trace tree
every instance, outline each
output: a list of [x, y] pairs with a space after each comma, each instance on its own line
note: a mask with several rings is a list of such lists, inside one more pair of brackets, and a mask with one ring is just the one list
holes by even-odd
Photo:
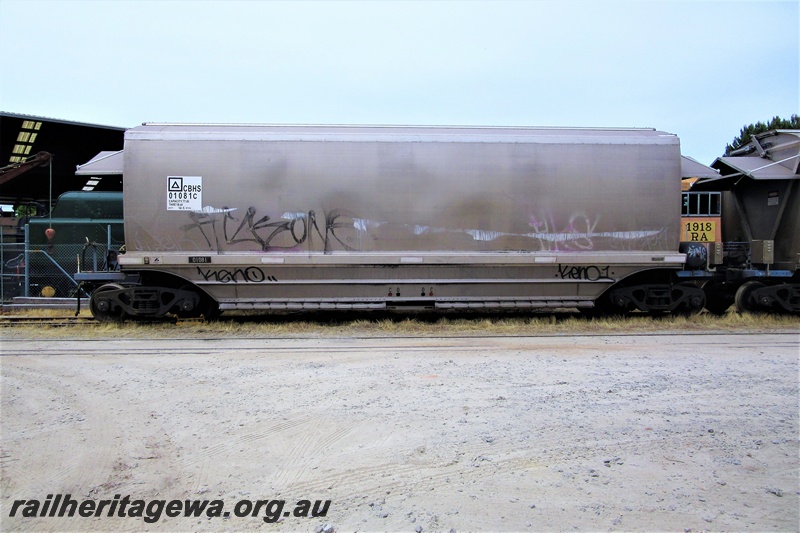
[[800, 130], [800, 115], [792, 114], [789, 120], [783, 119], [777, 116], [773, 117], [771, 121], [767, 123], [761, 122], [744, 126], [741, 130], [739, 136], [734, 138], [733, 143], [727, 145], [725, 151], [725, 156], [730, 155], [731, 152], [745, 145], [750, 140], [753, 135], [776, 129], [789, 129]]
[[17, 218], [22, 218], [36, 216], [38, 212], [37, 205], [32, 203], [28, 203], [24, 204], [16, 204], [14, 207], [14, 216]]

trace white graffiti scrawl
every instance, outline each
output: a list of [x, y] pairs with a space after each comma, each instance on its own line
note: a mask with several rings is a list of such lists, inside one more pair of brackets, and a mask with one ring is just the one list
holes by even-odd
[[664, 237], [665, 230], [661, 229], [626, 231], [598, 232], [596, 228], [600, 219], [596, 217], [592, 220], [584, 213], [575, 213], [570, 216], [566, 225], [559, 228], [554, 221], [552, 213], [541, 216], [530, 215], [529, 224], [535, 231], [526, 235], [539, 241], [541, 251], [568, 251], [591, 250], [595, 249], [595, 241], [599, 239], [609, 240], [616, 243], [613, 248], [626, 248], [635, 243], [641, 245], [645, 241], [650, 241], [654, 244]]
[[[355, 251], [361, 249], [361, 244], [367, 241], [366, 237], [390, 222], [357, 217], [350, 211], [338, 209], [317, 215], [313, 209], [307, 212], [287, 211], [277, 218], [259, 214], [255, 207], [249, 207], [241, 218], [234, 217], [235, 208], [206, 206], [201, 210], [187, 212], [191, 222], [180, 227], [185, 232], [199, 231], [210, 249], [221, 250], [224, 246], [247, 242], [256, 244], [262, 251], [293, 250], [302, 245], [311, 251], [318, 247], [311, 241], [317, 241], [324, 252], [331, 252], [335, 246], [342, 250]], [[631, 249], [652, 248], [666, 244], [668, 231], [664, 228], [623, 231], [598, 231], [600, 217], [580, 212], [573, 213], [560, 224], [556, 223], [557, 218], [549, 212], [526, 216], [526, 221], [532, 232], [505, 232], [488, 229], [443, 227], [414, 224], [391, 224], [394, 229], [403, 228], [412, 236], [467, 234], [476, 242], [489, 242], [508, 237], [529, 239], [532, 244], [524, 249], [531, 251], [588, 251], [600, 249]]]

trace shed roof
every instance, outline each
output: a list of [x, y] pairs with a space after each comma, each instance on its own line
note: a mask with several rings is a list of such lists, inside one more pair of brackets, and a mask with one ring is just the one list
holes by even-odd
[[[41, 151], [53, 155], [47, 166], [31, 165], [23, 172], [17, 172], [3, 183], [0, 189], [0, 201], [4, 203], [37, 202], [44, 204], [67, 191], [80, 190], [85, 182], [85, 178], [75, 176], [76, 165], [86, 161], [100, 150], [122, 149], [125, 128], [89, 124], [37, 116], [0, 111], [0, 167], [27, 163]], [[113, 180], [117, 188], [122, 189], [119, 180]]]
[[123, 172], [123, 150], [117, 151], [102, 151], [96, 155], [89, 161], [81, 165], [77, 165], [75, 175], [82, 176], [92, 176], [121, 175]]
[[687, 156], [682, 156], [681, 161], [682, 178], [716, 178], [720, 176], [719, 171], [716, 170], [699, 162], [692, 158]]

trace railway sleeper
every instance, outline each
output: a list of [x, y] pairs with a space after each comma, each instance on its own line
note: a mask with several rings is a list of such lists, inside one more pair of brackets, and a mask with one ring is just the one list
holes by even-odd
[[701, 311], [705, 305], [705, 294], [702, 289], [690, 283], [681, 283], [679, 284], [643, 284], [613, 289], [609, 294], [610, 303], [615, 310], [631, 311], [635, 309], [646, 313], [661, 312], [672, 312], [693, 314]]

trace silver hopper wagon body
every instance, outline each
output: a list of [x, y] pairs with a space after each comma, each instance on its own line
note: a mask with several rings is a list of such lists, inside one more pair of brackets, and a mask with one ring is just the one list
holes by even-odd
[[92, 305], [98, 315], [214, 314], [217, 310], [530, 308], [615, 306], [668, 311], [688, 306], [697, 293], [690, 288], [674, 291], [672, 274], [682, 268], [686, 257], [679, 252], [681, 157], [678, 137], [651, 129], [597, 129], [146, 124], [126, 131], [124, 155], [124, 214], [127, 253], [119, 258], [122, 272], [137, 282], [129, 286], [111, 285], [96, 292]]

